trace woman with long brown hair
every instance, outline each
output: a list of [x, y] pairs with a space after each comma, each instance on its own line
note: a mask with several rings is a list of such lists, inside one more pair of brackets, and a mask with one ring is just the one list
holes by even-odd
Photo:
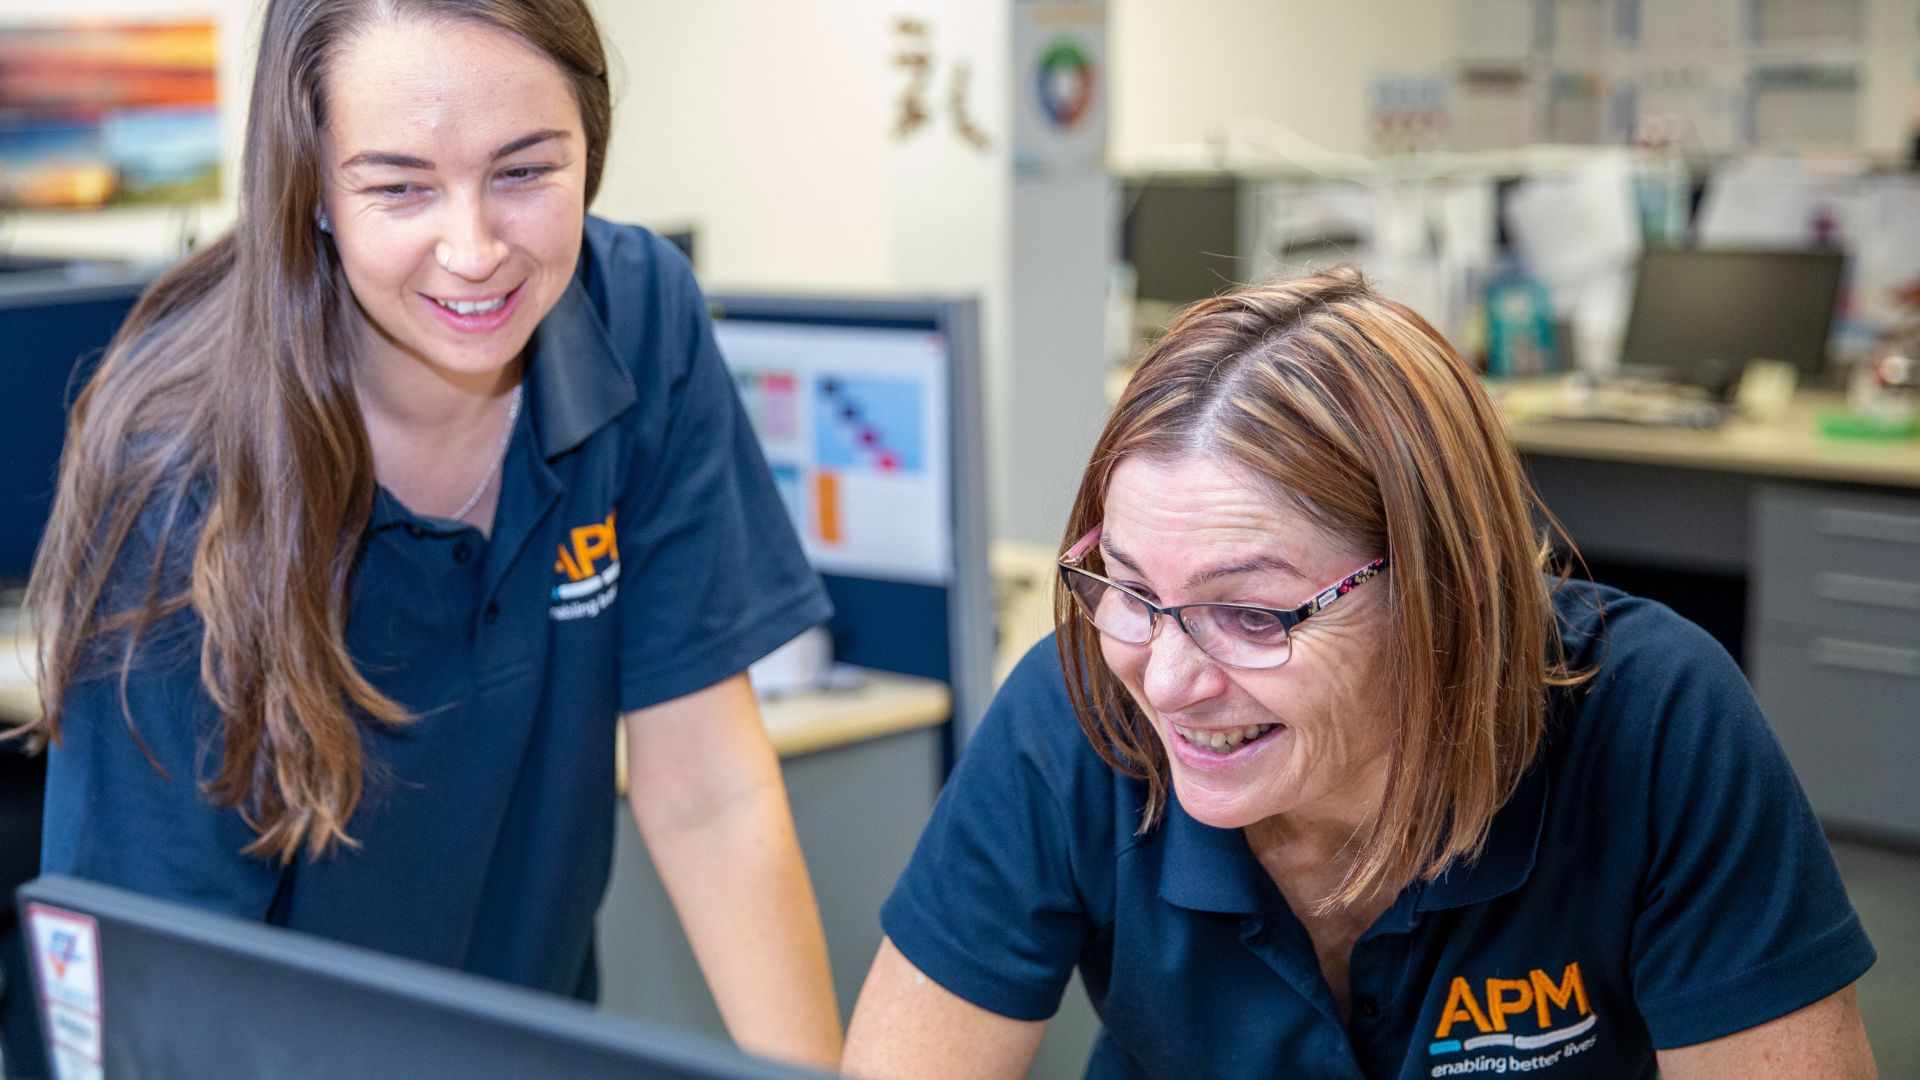
[[1089, 1077], [1404, 1078], [1522, 1072], [1554, 1077], [1872, 1076], [1873, 1066], [1851, 985], [1874, 959], [1817, 825], [1737, 668], [1703, 633], [1657, 605], [1549, 574], [1517, 455], [1473, 373], [1426, 321], [1343, 271], [1236, 290], [1188, 308], [1146, 355], [1096, 443], [1063, 537], [1055, 640], [1036, 647], [1009, 678], [970, 744], [882, 918], [886, 935], [848, 1031], [847, 1071], [864, 1077], [1019, 1077], [1076, 969], [1104, 1023]]
[[748, 1048], [830, 1065], [840, 1039], [820, 928], [777, 767], [744, 674], [747, 664], [827, 614], [715, 348], [702, 299], [683, 260], [650, 233], [586, 217], [606, 159], [611, 99], [599, 32], [582, 0], [274, 0], [266, 10], [246, 134], [240, 215], [232, 232], [166, 274], [142, 300], [75, 405], [54, 515], [31, 580], [29, 602], [43, 645], [41, 736], [52, 745], [43, 867], [561, 992], [593, 992], [592, 920], [608, 878], [614, 821], [616, 719], [626, 726], [631, 807], [731, 1031]]

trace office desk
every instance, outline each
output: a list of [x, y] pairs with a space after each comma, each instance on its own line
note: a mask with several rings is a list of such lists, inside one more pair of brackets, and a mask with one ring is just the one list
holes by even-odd
[[1746, 670], [1816, 809], [1830, 825], [1920, 844], [1920, 798], [1914, 795], [1920, 770], [1920, 441], [1884, 442], [1825, 439], [1814, 428], [1817, 411], [1840, 404], [1833, 395], [1802, 395], [1782, 420], [1765, 424], [1736, 422], [1714, 432], [1582, 422], [1512, 421], [1508, 427], [1544, 502], [1588, 559], [1741, 578], [1748, 585], [1745, 610], [1739, 613]]
[[1610, 423], [1527, 420], [1509, 421], [1509, 430], [1517, 446], [1528, 455], [1638, 464], [1737, 475], [1920, 489], [1920, 439], [1885, 441], [1828, 438], [1818, 433], [1816, 422], [1820, 410], [1842, 407], [1843, 399], [1835, 393], [1813, 393], [1797, 395], [1781, 420], [1763, 423], [1735, 421], [1712, 431]]

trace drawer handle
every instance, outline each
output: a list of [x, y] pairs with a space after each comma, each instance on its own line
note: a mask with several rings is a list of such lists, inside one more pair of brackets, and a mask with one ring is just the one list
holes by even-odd
[[1817, 574], [1815, 581], [1815, 593], [1820, 599], [1920, 611], [1920, 584], [1829, 572]]
[[1811, 643], [1810, 656], [1815, 664], [1891, 675], [1920, 678], [1920, 653], [1914, 650], [1856, 642], [1822, 638]]
[[1887, 541], [1920, 545], [1920, 517], [1892, 513], [1826, 508], [1818, 512], [1817, 530], [1826, 535], [1855, 539]]

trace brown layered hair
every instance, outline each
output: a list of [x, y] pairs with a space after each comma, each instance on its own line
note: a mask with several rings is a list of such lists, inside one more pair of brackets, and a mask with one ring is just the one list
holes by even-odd
[[[1327, 911], [1439, 874], [1453, 859], [1477, 857], [1495, 813], [1511, 794], [1540, 745], [1547, 687], [1577, 683], [1560, 650], [1544, 568], [1549, 550], [1529, 514], [1539, 506], [1498, 415], [1470, 368], [1435, 329], [1411, 310], [1374, 292], [1357, 270], [1342, 270], [1239, 289], [1188, 307], [1146, 355], [1103, 428], [1084, 474], [1063, 539], [1063, 551], [1102, 522], [1111, 472], [1130, 455], [1163, 462], [1196, 456], [1237, 466], [1355, 551], [1387, 555], [1391, 569], [1375, 587], [1388, 590], [1390, 640], [1384, 643], [1398, 708], [1384, 800], [1341, 885], [1322, 905]], [[1076, 714], [1087, 737], [1111, 767], [1147, 783], [1143, 833], [1164, 816], [1171, 782], [1164, 749], [1135, 701], [1101, 659], [1098, 636], [1061, 586], [1055, 596], [1057, 642]]]
[[[124, 688], [147, 632], [190, 606], [200, 621], [200, 680], [220, 715], [223, 752], [205, 790], [216, 805], [236, 807], [258, 836], [248, 850], [285, 861], [353, 842], [345, 829], [362, 795], [365, 769], [359, 718], [401, 725], [408, 713], [361, 676], [345, 644], [349, 589], [376, 492], [374, 461], [354, 390], [348, 328], [353, 303], [329, 235], [320, 229], [327, 66], [346, 44], [392, 20], [420, 18], [483, 24], [515, 35], [549, 58], [568, 79], [580, 108], [587, 151], [586, 197], [590, 203], [599, 185], [610, 130], [611, 98], [602, 41], [584, 0], [274, 0], [265, 12], [243, 151], [239, 215], [231, 232], [165, 273], [139, 301], [72, 409], [54, 509], [29, 582], [27, 603], [40, 638], [42, 716], [28, 729], [36, 741], [60, 739], [62, 702], [76, 682], [118, 667], [126, 723], [134, 727]], [[190, 573], [179, 552], [192, 542]]]

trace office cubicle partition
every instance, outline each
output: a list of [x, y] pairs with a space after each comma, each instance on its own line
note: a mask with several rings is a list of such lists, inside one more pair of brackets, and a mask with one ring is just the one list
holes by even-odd
[[832, 596], [837, 611], [830, 625], [838, 661], [943, 680], [954, 690], [954, 748], [964, 743], [992, 694], [994, 642], [991, 584], [987, 562], [986, 469], [977, 305], [969, 299], [874, 299], [728, 294], [713, 297], [716, 332], [801, 538]]
[[152, 277], [151, 272], [94, 266], [52, 267], [0, 275], [0, 587], [24, 583], [51, 507], [60, 452], [64, 438], [68, 404]]

